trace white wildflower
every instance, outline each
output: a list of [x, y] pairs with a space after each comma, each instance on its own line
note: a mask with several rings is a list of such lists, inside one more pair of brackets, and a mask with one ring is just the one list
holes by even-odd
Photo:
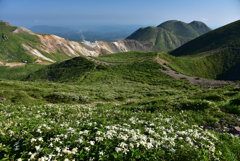
[[123, 153], [126, 154], [128, 153], [126, 152], [130, 151], [126, 148], [123, 148]]
[[89, 143], [93, 146], [95, 143], [95, 141], [90, 141]]
[[90, 148], [89, 147], [85, 147], [84, 148], [86, 151], [90, 151]]
[[173, 153], [177, 152], [176, 151], [175, 149], [171, 148], [169, 151]]
[[34, 139], [33, 137], [31, 140], [31, 143], [36, 141], [35, 137]]
[[41, 137], [37, 139], [40, 141], [43, 141], [43, 138]]
[[40, 144], [39, 146], [35, 146], [36, 151], [40, 150]]
[[115, 147], [115, 150], [117, 153], [121, 151], [122, 149], [118, 147]]
[[101, 151], [99, 153], [100, 156], [104, 155], [104, 153], [105, 152]]
[[59, 153], [61, 150], [59, 147], [56, 147], [55, 150]]

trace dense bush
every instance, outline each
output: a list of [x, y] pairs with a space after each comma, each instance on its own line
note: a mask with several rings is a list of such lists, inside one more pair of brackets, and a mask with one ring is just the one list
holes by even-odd
[[48, 101], [52, 103], [65, 103], [80, 102], [88, 102], [88, 97], [86, 96], [84, 96], [80, 94], [70, 93], [61, 92], [57, 92], [55, 93], [50, 94], [46, 97], [47, 101]]

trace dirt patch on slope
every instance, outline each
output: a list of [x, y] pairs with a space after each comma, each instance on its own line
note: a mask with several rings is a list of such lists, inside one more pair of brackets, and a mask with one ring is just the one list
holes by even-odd
[[10, 63], [6, 63], [5, 66], [12, 67], [19, 67], [27, 65], [25, 64], [27, 63], [14, 62]]
[[214, 86], [231, 85], [235, 85], [239, 87], [240, 87], [240, 83], [236, 82], [228, 81], [212, 80], [196, 77], [185, 75], [177, 72], [173, 70], [165, 64], [167, 64], [169, 63], [164, 60], [158, 57], [156, 62], [159, 62], [162, 66], [166, 68], [168, 70], [159, 69], [160, 71], [169, 75], [170, 76], [171, 76], [176, 79], [185, 79], [189, 80], [190, 83], [200, 85], [200, 86], [205, 85]]
[[47, 65], [53, 64], [48, 62], [43, 62], [43, 61], [38, 59], [38, 60], [35, 61], [34, 64]]
[[26, 33], [32, 35], [37, 35], [35, 33], [23, 27], [18, 27], [12, 32], [15, 33]]

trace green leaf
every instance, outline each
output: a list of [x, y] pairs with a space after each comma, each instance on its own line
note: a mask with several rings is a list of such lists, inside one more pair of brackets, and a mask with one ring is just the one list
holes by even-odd
[[117, 154], [113, 154], [114, 158], [118, 158]]

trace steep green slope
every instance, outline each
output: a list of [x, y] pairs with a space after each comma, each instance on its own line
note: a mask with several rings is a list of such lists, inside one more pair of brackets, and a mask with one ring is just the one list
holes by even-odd
[[[26, 34], [22, 33], [13, 34], [13, 32], [17, 27], [11, 25], [2, 21], [0, 21], [0, 61], [2, 60], [6, 60], [9, 62], [20, 62], [23, 60], [25, 60], [29, 62], [32, 62], [37, 59], [35, 59], [24, 51], [22, 44], [24, 43], [26, 44], [31, 42], [31, 45], [34, 45], [36, 43], [40, 43], [40, 42], [37, 36], [33, 35]], [[8, 39], [4, 41], [4, 34], [7, 38]]]
[[[188, 75], [205, 78], [223, 80], [240, 80], [240, 72], [236, 73], [236, 69], [240, 68], [239, 67], [240, 61], [240, 57], [239, 50], [233, 49], [227, 49], [225, 50], [220, 52], [200, 59], [194, 59], [183, 57], [176, 57], [163, 52], [160, 56], [160, 57], [168, 62], [169, 62], [169, 66], [174, 70], [181, 73]], [[233, 75], [236, 77], [231, 78], [232, 76]]]
[[239, 48], [240, 38], [240, 20], [237, 21], [229, 24], [212, 31], [197, 38], [185, 44], [179, 48], [171, 52], [170, 54], [176, 56], [184, 56], [197, 55], [195, 54], [201, 55], [211, 52], [213, 52], [220, 49], [231, 48]]
[[211, 29], [204, 24], [204, 23], [196, 21], [194, 21], [188, 24], [180, 21], [174, 20], [170, 20], [172, 21], [167, 21], [163, 23], [156, 27], [151, 27], [141, 28], [136, 31], [128, 37], [125, 39], [133, 39], [138, 41], [144, 45], [151, 47], [152, 47], [153, 50], [159, 50], [167, 52], [177, 48], [178, 47], [191, 40], [207, 32], [211, 31]]
[[240, 20], [232, 23], [210, 32], [195, 39], [187, 43], [169, 54], [176, 56], [180, 56], [183, 58], [171, 57], [168, 56], [167, 60], [171, 62], [172, 67], [179, 71], [183, 73], [200, 77], [215, 79], [224, 80], [240, 80]]

